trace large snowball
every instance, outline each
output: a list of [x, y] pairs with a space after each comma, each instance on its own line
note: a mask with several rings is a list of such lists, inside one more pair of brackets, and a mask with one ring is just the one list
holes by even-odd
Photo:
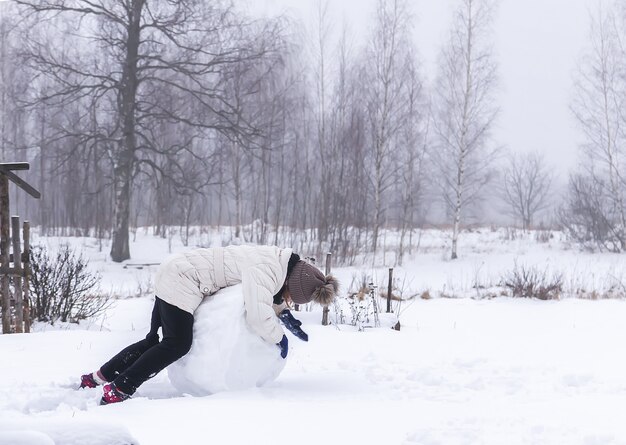
[[195, 313], [193, 345], [188, 354], [168, 367], [168, 376], [173, 385], [181, 392], [199, 396], [207, 395], [226, 390], [236, 390], [259, 386], [276, 379], [284, 367], [287, 361], [281, 358], [279, 348], [266, 342], [250, 330], [244, 318], [244, 306], [241, 284], [223, 289], [210, 297], [206, 297]]

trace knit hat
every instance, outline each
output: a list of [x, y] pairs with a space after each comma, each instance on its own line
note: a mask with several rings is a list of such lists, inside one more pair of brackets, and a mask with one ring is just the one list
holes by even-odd
[[315, 266], [301, 260], [296, 263], [287, 280], [287, 285], [292, 301], [297, 304], [305, 304], [314, 301], [324, 306], [329, 305], [334, 299], [338, 291], [339, 284], [336, 278], [331, 275], [324, 276], [320, 270]]

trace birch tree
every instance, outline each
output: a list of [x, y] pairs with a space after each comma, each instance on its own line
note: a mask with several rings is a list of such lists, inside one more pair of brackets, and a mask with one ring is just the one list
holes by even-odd
[[492, 17], [494, 6], [489, 0], [459, 0], [459, 6], [455, 13], [449, 39], [441, 50], [438, 78], [435, 93], [435, 110], [434, 123], [438, 141], [435, 161], [439, 171], [439, 183], [453, 228], [451, 258], [456, 260], [459, 234], [466, 207], [478, 198], [483, 188], [490, 180], [490, 169], [497, 150], [491, 143], [491, 130], [497, 114], [494, 98], [496, 83], [496, 68], [490, 45]]

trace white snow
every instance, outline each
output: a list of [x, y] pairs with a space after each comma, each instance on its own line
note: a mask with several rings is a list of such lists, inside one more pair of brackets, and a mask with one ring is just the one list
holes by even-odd
[[[571, 297], [579, 284], [588, 290], [620, 283], [624, 267], [623, 256], [578, 252], [557, 236], [548, 243], [538, 243], [526, 234], [513, 239], [497, 231], [486, 230], [463, 235], [459, 261], [451, 262], [445, 258], [446, 235], [425, 232], [420, 252], [394, 272], [405, 284], [407, 295], [429, 290], [433, 299], [416, 299], [401, 306], [401, 331], [370, 327], [361, 332], [348, 325], [321, 326], [321, 308], [296, 313], [311, 341], [304, 343], [288, 333], [290, 351], [281, 374], [263, 386], [224, 391], [206, 396], [195, 396], [171, 384], [166, 370], [143, 385], [132, 399], [118, 405], [98, 406], [101, 389], [75, 390], [80, 374], [96, 369], [121, 348], [145, 336], [149, 323], [153, 295], [131, 298], [140, 283], [149, 281], [154, 268], [126, 268], [106, 260], [105, 252], [97, 253], [94, 240], [70, 240], [85, 247], [94, 268], [102, 271], [106, 288], [127, 292], [103, 317], [76, 325], [37, 325], [38, 333], [0, 335], [0, 445], [167, 444], [310, 444], [513, 445], [522, 444], [587, 445], [626, 444], [626, 423], [622, 420], [626, 393], [626, 360], [623, 353], [626, 334], [626, 300], [619, 299], [591, 301]], [[563, 272], [568, 291], [559, 302], [502, 298], [479, 298], [475, 284], [494, 285], [518, 261]], [[139, 234], [132, 248], [135, 263], [161, 260], [167, 255], [167, 241]], [[353, 275], [367, 271], [382, 285], [387, 268], [336, 268], [346, 292]], [[437, 298], [444, 291], [463, 298]], [[173, 250], [183, 249], [174, 242]]]
[[70, 444], [93, 445], [124, 445], [137, 442], [124, 427], [117, 424], [100, 422], [92, 420], [88, 421], [67, 419], [60, 420], [38, 419], [18, 419], [8, 422], [0, 421], [0, 444], [7, 445], [49, 445]]
[[285, 366], [286, 361], [279, 354], [279, 347], [265, 342], [249, 328], [245, 320], [245, 311], [241, 284], [223, 289], [211, 296], [206, 297], [194, 315], [194, 340], [190, 352], [167, 369], [171, 383], [181, 392], [199, 396], [204, 396], [227, 390], [239, 390], [262, 386], [276, 379]]

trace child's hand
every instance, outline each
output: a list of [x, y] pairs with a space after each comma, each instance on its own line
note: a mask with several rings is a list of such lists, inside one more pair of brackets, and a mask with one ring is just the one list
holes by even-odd
[[287, 329], [300, 339], [304, 341], [308, 341], [308, 335], [301, 328], [301, 321], [296, 319], [288, 309], [284, 309], [279, 315], [280, 320], [281, 320]]
[[282, 358], [285, 359], [288, 353], [288, 340], [285, 334], [283, 336], [281, 340], [277, 345], [280, 347], [280, 353]]

